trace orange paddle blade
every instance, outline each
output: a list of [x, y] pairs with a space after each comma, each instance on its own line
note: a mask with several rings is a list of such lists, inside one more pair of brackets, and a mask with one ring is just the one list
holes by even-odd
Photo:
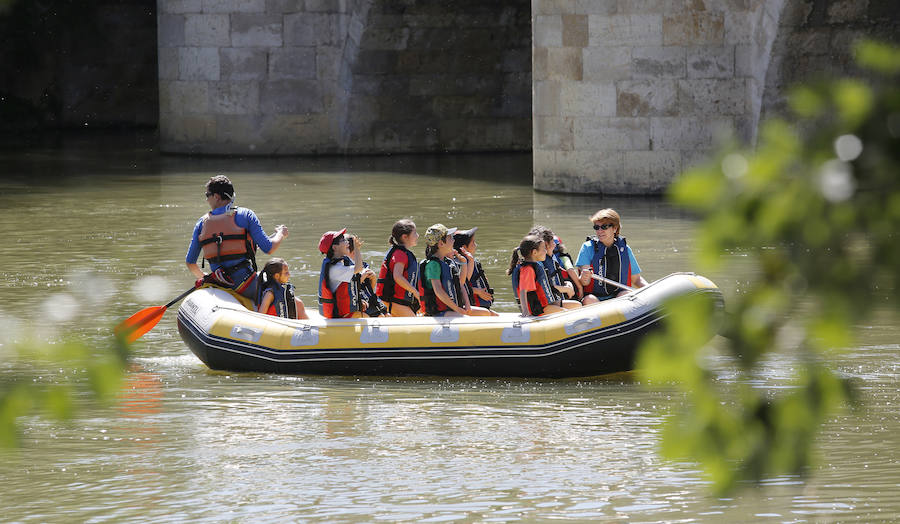
[[130, 343], [135, 341], [151, 330], [160, 320], [166, 311], [166, 306], [153, 306], [141, 310], [119, 324], [114, 330], [117, 335], [122, 336]]

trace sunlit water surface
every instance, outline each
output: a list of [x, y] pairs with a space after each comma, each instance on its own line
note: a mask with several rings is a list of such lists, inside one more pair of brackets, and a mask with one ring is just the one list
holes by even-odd
[[[900, 422], [898, 418], [898, 331], [888, 313], [861, 327], [860, 344], [837, 358], [838, 370], [861, 381], [865, 406], [831, 420], [820, 440], [820, 460], [807, 478], [771, 478], [764, 488], [743, 490], [726, 499], [714, 498], [695, 465], [661, 461], [656, 452], [659, 423], [683, 400], [675, 391], [649, 391], [628, 376], [583, 380], [494, 380], [417, 378], [296, 377], [212, 372], [190, 353], [177, 335], [173, 311], [136, 346], [136, 356], [117, 404], [105, 409], [77, 400], [83, 412], [69, 424], [31, 416], [23, 421], [22, 449], [0, 453], [0, 520], [21, 522], [182, 521], [534, 521], [550, 519], [658, 522], [796, 522], [891, 521], [900, 517]], [[574, 252], [589, 230], [588, 216], [600, 207], [615, 206], [623, 215], [623, 228], [648, 280], [692, 268], [692, 219], [659, 200], [559, 196], [532, 192], [528, 155], [327, 159], [195, 159], [159, 156], [142, 148], [97, 152], [76, 148], [4, 156], [0, 186], [0, 220], [9, 240], [0, 245], [3, 325], [7, 336], [23, 325], [53, 339], [62, 325], [89, 340], [100, 340], [106, 328], [144, 307], [162, 304], [192, 284], [183, 262], [191, 227], [206, 210], [203, 185], [210, 175], [224, 171], [236, 182], [238, 204], [254, 208], [268, 232], [284, 222], [291, 233], [277, 254], [291, 263], [294, 282], [307, 305], [313, 308], [320, 256], [314, 249], [323, 231], [347, 226], [364, 240], [363, 253], [376, 267], [386, 248], [391, 223], [410, 215], [422, 231], [435, 221], [465, 228], [478, 226], [478, 253], [498, 294], [498, 309], [514, 310], [505, 271], [510, 250], [534, 222], [553, 227]], [[775, 389], [786, 384], [793, 363], [789, 357], [774, 357], [756, 386]], [[729, 296], [748, 279], [737, 254], [731, 274], [711, 275]], [[732, 380], [728, 363], [716, 358], [724, 381]], [[20, 370], [10, 362], [0, 369], [10, 378]]]

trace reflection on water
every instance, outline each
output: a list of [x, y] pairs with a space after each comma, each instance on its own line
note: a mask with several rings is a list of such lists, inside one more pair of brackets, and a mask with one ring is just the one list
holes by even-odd
[[[811, 478], [772, 478], [764, 490], [711, 500], [694, 465], [662, 462], [655, 453], [658, 422], [680, 403], [680, 395], [666, 391], [648, 392], [626, 375], [601, 380], [565, 381], [295, 377], [211, 372], [189, 353], [178, 337], [171, 311], [142, 341], [116, 407], [103, 410], [86, 404], [84, 416], [70, 423], [26, 419], [23, 450], [0, 453], [0, 495], [9, 521], [286, 521], [512, 521], [516, 520], [763, 521], [895, 520], [900, 513], [897, 330], [888, 314], [863, 327], [862, 344], [839, 357], [841, 371], [862, 381], [867, 407], [838, 416], [822, 435], [821, 462]], [[551, 226], [574, 252], [589, 230], [588, 216], [599, 207], [612, 206], [623, 212], [623, 229], [648, 279], [691, 268], [691, 219], [658, 200], [597, 198], [534, 193], [530, 187], [530, 158], [520, 155], [327, 159], [193, 159], [159, 156], [143, 150], [101, 154], [72, 150], [4, 157], [6, 176], [0, 182], [1, 221], [15, 239], [0, 247], [5, 264], [0, 270], [3, 318], [42, 319], [63, 292], [70, 293], [97, 324], [81, 329], [81, 337], [99, 337], [96, 325], [110, 325], [144, 307], [164, 302], [192, 284], [182, 261], [192, 226], [204, 211], [203, 184], [212, 173], [227, 172], [236, 183], [239, 203], [255, 209], [269, 232], [277, 223], [287, 223], [291, 234], [277, 254], [287, 259], [303, 299], [312, 307], [320, 257], [314, 248], [322, 231], [346, 225], [366, 241], [363, 252], [376, 265], [386, 249], [390, 225], [398, 218], [411, 215], [421, 229], [438, 221], [467, 228], [478, 225], [478, 252], [505, 311], [515, 309], [504, 273], [511, 249], [534, 222]], [[781, 387], [792, 360], [774, 356], [757, 387]], [[711, 275], [729, 295], [746, 275]], [[712, 360], [728, 382], [728, 362]]]

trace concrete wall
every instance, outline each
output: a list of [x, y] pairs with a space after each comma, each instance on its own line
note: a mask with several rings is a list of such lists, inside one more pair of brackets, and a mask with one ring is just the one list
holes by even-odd
[[160, 140], [163, 151], [241, 154], [383, 153], [406, 152], [530, 149], [530, 22], [528, 1], [485, 3], [469, 0], [159, 0]]

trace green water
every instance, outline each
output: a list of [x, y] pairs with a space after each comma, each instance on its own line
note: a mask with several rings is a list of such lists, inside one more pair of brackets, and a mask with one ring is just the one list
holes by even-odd
[[[849, 348], [835, 363], [841, 372], [860, 379], [866, 403], [861, 411], [838, 415], [820, 438], [820, 462], [807, 478], [771, 478], [763, 489], [740, 492], [728, 499], [711, 498], [695, 465], [663, 462], [655, 453], [659, 423], [682, 399], [672, 391], [648, 391], [628, 378], [562, 381], [267, 376], [210, 372], [181, 343], [171, 311], [140, 343], [119, 404], [105, 410], [85, 404], [83, 415], [69, 424], [27, 417], [21, 451], [0, 452], [0, 501], [4, 521], [34, 522], [307, 521], [585, 521], [783, 522], [890, 521], [900, 517], [900, 417], [898, 413], [898, 331], [887, 314], [862, 326], [858, 347]], [[320, 257], [315, 248], [322, 231], [346, 226], [365, 240], [364, 257], [375, 266], [386, 249], [390, 226], [396, 219], [411, 216], [422, 232], [432, 223], [478, 228], [478, 252], [498, 297], [498, 310], [515, 310], [505, 272], [510, 251], [534, 222], [551, 226], [574, 251], [591, 229], [587, 217], [601, 207], [613, 206], [623, 214], [623, 229], [648, 281], [672, 272], [692, 270], [692, 219], [659, 200], [560, 196], [532, 192], [528, 155], [303, 159], [195, 159], [160, 156], [144, 148], [121, 148], [121, 142], [101, 152], [82, 147], [1, 155], [0, 208], [8, 241], [0, 247], [0, 314], [4, 326], [29, 325], [52, 338], [57, 326], [68, 326], [88, 340], [101, 338], [103, 329], [147, 306], [162, 304], [192, 284], [183, 261], [192, 227], [206, 209], [203, 185], [211, 174], [226, 173], [235, 182], [238, 204], [254, 209], [268, 232], [283, 222], [291, 233], [277, 253], [291, 264], [294, 283], [308, 307], [314, 307]], [[788, 356], [772, 358], [757, 387], [782, 388], [793, 362]], [[730, 295], [747, 279], [737, 254], [735, 272], [710, 276]], [[727, 361], [712, 359], [724, 382], [733, 380]]]

